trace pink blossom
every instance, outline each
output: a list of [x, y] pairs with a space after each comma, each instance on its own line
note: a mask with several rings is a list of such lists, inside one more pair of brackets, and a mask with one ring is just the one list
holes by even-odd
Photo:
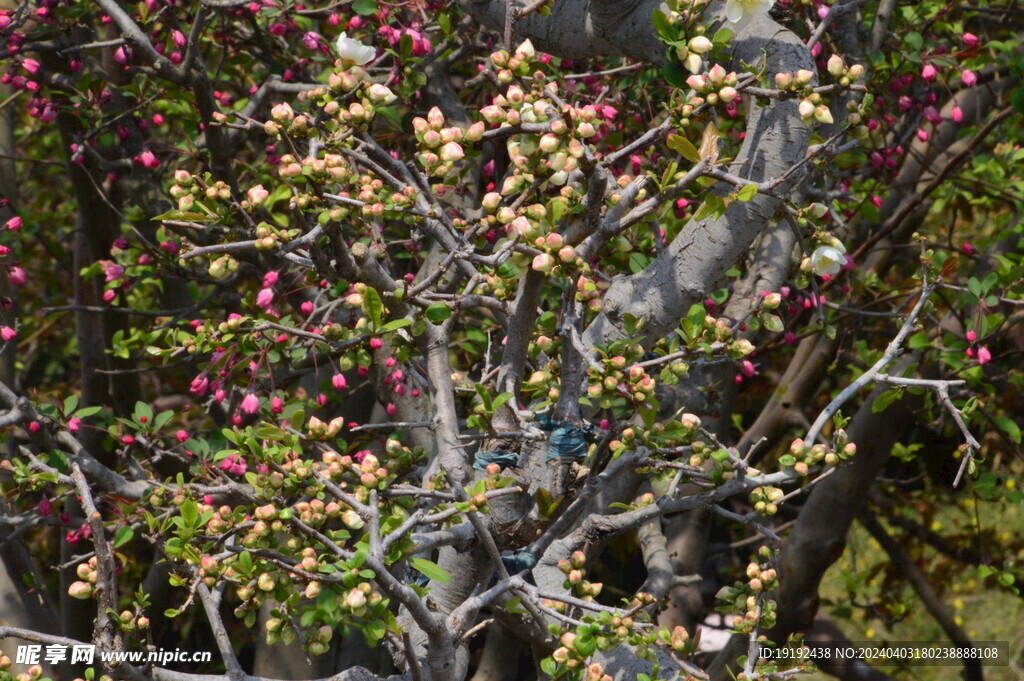
[[961, 252], [969, 256], [976, 254], [977, 250], [975, 246], [969, 242], [964, 242], [960, 248]]
[[748, 360], [743, 360], [740, 365], [740, 371], [743, 376], [748, 377], [753, 377], [756, 373], [756, 369], [752, 362]]
[[188, 431], [181, 429], [176, 432], [176, 438], [179, 443], [183, 443], [187, 441], [190, 437]]
[[274, 300], [274, 291], [270, 288], [264, 288], [259, 291], [256, 300], [256, 305], [266, 310], [270, 308]]
[[172, 41], [176, 47], [181, 48], [185, 46], [187, 42], [187, 38], [183, 32], [179, 30], [172, 30]]
[[283, 400], [279, 397], [276, 396], [271, 399], [271, 412], [275, 414], [281, 414], [283, 411]]
[[277, 282], [279, 278], [279, 274], [275, 271], [270, 271], [265, 274], [263, 278], [263, 287], [268, 288], [274, 286]]
[[977, 339], [977, 335], [975, 331], [969, 330], [966, 334], [966, 338], [970, 343], [974, 343]]
[[190, 385], [190, 392], [198, 396], [204, 395], [207, 391], [209, 384], [209, 379], [205, 375], [201, 375], [193, 379]]
[[958, 123], [962, 122], [963, 118], [963, 114], [962, 109], [958, 106], [954, 106], [950, 113], [950, 117], [952, 121]]
[[922, 69], [921, 76], [925, 81], [930, 82], [935, 79], [937, 75], [937, 71], [934, 66], [930, 64], [926, 64]]
[[17, 266], [8, 266], [8, 278], [9, 282], [12, 286], [19, 287], [25, 284], [27, 280], [27, 276], [24, 270]]
[[117, 294], [117, 291], [113, 289], [108, 289], [102, 294], [102, 298], [104, 302], [108, 304], [112, 304], [116, 298]]
[[320, 46], [321, 42], [321, 38], [319, 34], [310, 30], [302, 36], [302, 41], [307, 48], [311, 50], [317, 50]]
[[0, 338], [1, 336], [4, 342], [9, 342], [16, 337], [16, 331], [12, 327], [8, 326], [0, 327]]
[[259, 408], [259, 399], [255, 394], [250, 392], [243, 399], [240, 406], [241, 410], [249, 414], [254, 414], [258, 412]]
[[372, 350], [376, 350], [381, 348], [383, 344], [380, 338], [375, 337], [370, 339], [369, 345]]
[[326, 394], [321, 393], [317, 396], [316, 401], [321, 407], [325, 405], [327, 401], [327, 397]]
[[977, 80], [976, 74], [972, 71], [968, 69], [964, 69], [962, 72], [962, 81], [965, 87], [971, 87], [976, 84]]
[[347, 382], [344, 375], [340, 373], [336, 373], [332, 378], [332, 384], [335, 389], [340, 390], [344, 390], [347, 386]]
[[987, 363], [991, 360], [992, 356], [990, 351], [986, 347], [982, 346], [978, 348], [977, 354], [977, 358], [979, 365], [983, 365]]
[[40, 68], [40, 64], [36, 59], [26, 58], [22, 63], [23, 68], [31, 75], [35, 75]]
[[145, 149], [135, 160], [137, 164], [150, 169], [155, 168], [159, 166], [159, 161], [151, 151]]
[[388, 403], [386, 407], [386, 411], [389, 417], [394, 417], [397, 412], [397, 406], [393, 403]]
[[40, 515], [45, 517], [51, 515], [52, 511], [52, 504], [49, 499], [43, 498], [39, 503], [37, 507], [38, 511]]
[[123, 266], [112, 263], [105, 268], [105, 282], [110, 283], [119, 280], [125, 275], [125, 269]]
[[72, 433], [76, 433], [79, 429], [81, 425], [81, 419], [77, 417], [72, 417], [67, 424], [67, 430]]
[[233, 475], [243, 475], [247, 472], [248, 468], [245, 458], [232, 454], [219, 462], [218, 467]]
[[131, 49], [123, 46], [117, 48], [113, 54], [113, 58], [116, 63], [123, 65], [129, 61], [131, 56]]
[[963, 42], [966, 47], [971, 48], [977, 47], [980, 43], [979, 38], [975, 35], [969, 32], [963, 34], [962, 38]]
[[304, 301], [300, 306], [300, 311], [305, 315], [309, 315], [313, 312], [314, 304], [310, 301]]

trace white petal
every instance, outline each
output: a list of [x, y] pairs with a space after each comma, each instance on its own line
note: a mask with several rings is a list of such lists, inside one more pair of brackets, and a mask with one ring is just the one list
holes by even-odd
[[726, 4], [726, 14], [729, 21], [735, 23], [739, 22], [743, 18], [744, 12], [743, 5], [737, 0], [728, 0]]

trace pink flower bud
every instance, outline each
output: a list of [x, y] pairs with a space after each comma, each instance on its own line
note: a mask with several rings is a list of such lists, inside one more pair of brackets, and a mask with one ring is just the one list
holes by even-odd
[[270, 288], [264, 288], [259, 291], [256, 300], [256, 305], [265, 310], [270, 308], [274, 300], [274, 291]]
[[964, 69], [962, 72], [962, 81], [965, 87], [971, 87], [976, 84], [977, 80], [976, 74], [972, 71], [968, 69]]
[[27, 276], [24, 270], [17, 266], [8, 266], [8, 280], [11, 285], [17, 287], [24, 285], [27, 280]]
[[335, 389], [340, 390], [344, 390], [347, 386], [347, 382], [344, 375], [339, 373], [332, 376], [332, 384]]
[[251, 188], [246, 192], [250, 203], [253, 207], [261, 205], [269, 198], [270, 194], [263, 186], [262, 183]]
[[0, 337], [2, 337], [3, 341], [8, 342], [15, 338], [16, 332], [12, 327], [8, 326], [3, 326], [0, 330]]
[[4, 228], [8, 230], [16, 230], [20, 229], [23, 225], [23, 221], [20, 216], [16, 216], [11, 218], [5, 223]]
[[259, 398], [253, 393], [248, 393], [243, 399], [240, 406], [241, 410], [248, 414], [256, 414], [259, 410]]
[[937, 75], [937, 71], [935, 67], [931, 64], [927, 64], [922, 68], [921, 76], [926, 82], [930, 82], [935, 79]]

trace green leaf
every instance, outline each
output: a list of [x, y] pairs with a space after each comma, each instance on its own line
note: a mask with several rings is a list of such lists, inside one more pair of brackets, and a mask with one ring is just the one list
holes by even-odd
[[368, 287], [363, 294], [363, 305], [364, 311], [375, 327], [379, 326], [384, 308], [379, 294], [375, 289]]
[[352, 4], [352, 9], [357, 13], [361, 15], [370, 15], [376, 13], [379, 9], [377, 2], [374, 0], [355, 0]]
[[597, 650], [597, 641], [591, 634], [584, 634], [576, 637], [576, 638], [573, 642], [573, 647], [580, 656], [586, 658], [591, 656]]
[[153, 423], [153, 429], [158, 430], [164, 426], [174, 416], [174, 412], [170, 410], [162, 412], [155, 417]]
[[499, 395], [493, 400], [492, 408], [495, 412], [498, 409], [515, 396], [511, 393], [506, 392]]
[[446, 320], [452, 316], [452, 310], [446, 303], [435, 303], [427, 308], [424, 313], [426, 318], [433, 323], [440, 323]]
[[664, 65], [661, 69], [661, 73], [667, 83], [672, 86], [681, 88], [685, 85], [688, 74], [686, 70], [676, 62], [672, 61]]
[[926, 333], [916, 333], [909, 338], [907, 342], [907, 347], [910, 349], [916, 349], [928, 347], [931, 345], [931, 341]]
[[102, 407], [98, 406], [92, 406], [90, 407], [85, 407], [75, 412], [74, 416], [83, 419], [90, 417], [102, 411]]
[[79, 399], [78, 395], [72, 394], [65, 399], [63, 406], [63, 413], [66, 415], [73, 413], [76, 409], [79, 403]]
[[719, 44], [726, 43], [732, 39], [735, 35], [733, 31], [727, 28], [720, 28], [715, 34], [712, 39], [712, 43]]
[[215, 217], [202, 213], [191, 211], [185, 211], [173, 209], [150, 219], [153, 221], [169, 220], [187, 222], [212, 222], [217, 221]]
[[761, 314], [761, 321], [765, 329], [771, 332], [776, 333], [783, 331], [784, 327], [783, 323], [780, 317], [774, 314]]
[[697, 163], [701, 160], [697, 150], [687, 138], [681, 135], [673, 134], [667, 137], [666, 144], [670, 149], [677, 152], [684, 158], [694, 163]]
[[131, 526], [126, 525], [119, 528], [116, 533], [114, 541], [114, 547], [117, 548], [121, 547], [132, 539], [134, 535], [134, 531]]
[[363, 630], [365, 639], [370, 647], [375, 647], [386, 634], [386, 628], [385, 623], [381, 620], [372, 620], [366, 624]]
[[180, 511], [181, 517], [187, 527], [194, 527], [198, 518], [198, 507], [195, 501], [187, 498], [180, 506]]
[[1013, 442], [1017, 444], [1021, 444], [1022, 433], [1020, 427], [1011, 418], [995, 416], [993, 419], [997, 426], [1002, 430], [1007, 433]]
[[555, 675], [557, 668], [555, 661], [552, 658], [548, 657], [541, 660], [540, 666], [543, 673], [550, 677], [556, 676]]
[[635, 252], [630, 255], [628, 265], [631, 272], [635, 274], [641, 271], [647, 267], [649, 260], [646, 256], [638, 252]]
[[881, 393], [874, 401], [872, 405], [872, 413], [879, 413], [883, 411], [895, 401], [901, 397], [903, 393], [903, 388], [893, 388]]
[[755, 198], [758, 192], [757, 186], [753, 184], [748, 184], [741, 188], [736, 195], [737, 200], [744, 202], [748, 202], [754, 198]]
[[432, 580], [446, 584], [450, 583], [451, 579], [449, 574], [434, 562], [420, 558], [409, 558], [410, 565], [416, 570]]
[[145, 417], [147, 422], [151, 422], [153, 417], [153, 412], [149, 405], [142, 401], [138, 401], [135, 406], [133, 418], [138, 423], [142, 423], [142, 417]]
[[675, 36], [675, 32], [666, 15], [659, 9], [655, 9], [652, 13], [652, 22], [655, 29], [660, 37], [671, 39]]
[[407, 318], [394, 320], [383, 325], [379, 330], [380, 334], [391, 332], [411, 325], [413, 321]]

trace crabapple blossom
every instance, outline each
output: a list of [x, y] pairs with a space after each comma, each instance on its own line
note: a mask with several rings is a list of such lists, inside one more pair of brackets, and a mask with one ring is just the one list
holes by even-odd
[[819, 276], [826, 275], [832, 276], [839, 272], [846, 261], [843, 251], [838, 248], [831, 246], [820, 246], [812, 252], [810, 259], [811, 270]]
[[342, 32], [336, 40], [335, 47], [336, 51], [341, 59], [352, 63], [357, 66], [361, 66], [372, 60], [376, 54], [375, 48], [366, 45], [355, 39], [349, 38], [345, 32]]

